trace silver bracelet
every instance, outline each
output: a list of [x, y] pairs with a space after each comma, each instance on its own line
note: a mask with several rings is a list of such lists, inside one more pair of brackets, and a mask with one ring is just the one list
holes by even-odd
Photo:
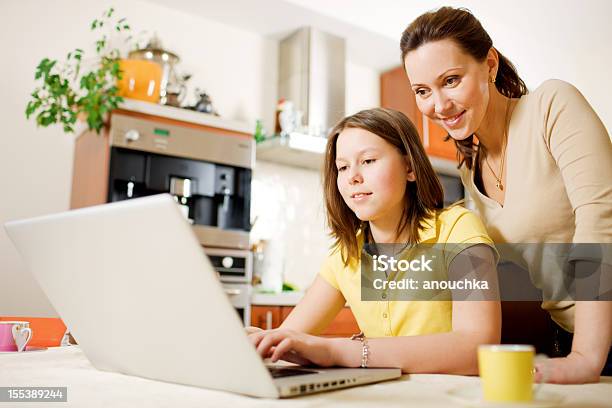
[[363, 332], [358, 333], [360, 334], [355, 334], [351, 336], [350, 340], [357, 340], [361, 341], [362, 347], [361, 364], [360, 368], [367, 368], [368, 360], [368, 359], [370, 352], [369, 345], [365, 336]]

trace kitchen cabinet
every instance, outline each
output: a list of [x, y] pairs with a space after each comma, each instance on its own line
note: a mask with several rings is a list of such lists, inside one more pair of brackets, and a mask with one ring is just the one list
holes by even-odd
[[422, 121], [423, 116], [418, 109], [414, 93], [411, 88], [410, 82], [402, 66], [397, 67], [382, 73], [380, 77], [380, 89], [381, 107], [397, 110], [405, 114], [415, 125], [421, 131], [423, 126]]
[[267, 330], [279, 327], [281, 323], [281, 306], [257, 306], [253, 305], [251, 308], [251, 325], [257, 327]]
[[295, 132], [283, 137], [279, 136], [267, 139], [257, 144], [256, 151], [256, 159], [291, 166], [320, 171], [323, 167], [323, 159], [325, 152], [327, 142], [327, 138], [313, 136]]
[[[265, 329], [273, 329], [278, 327], [291, 312], [294, 306], [253, 305], [251, 309], [251, 325]], [[360, 332], [359, 327], [350, 309], [351, 308], [344, 307], [321, 335], [325, 336], [336, 337], [346, 337]]]
[[401, 65], [388, 71], [381, 73], [380, 82], [381, 107], [397, 110], [403, 113], [413, 122], [419, 133], [420, 138], [425, 148], [426, 152], [429, 156], [449, 160], [456, 161], [456, 149], [454, 144], [451, 140], [444, 142], [447, 132], [430, 120], [419, 111], [416, 102], [416, 98], [403, 67]]
[[455, 143], [451, 140], [445, 141], [445, 139], [448, 134], [444, 129], [429, 119], [424, 116], [424, 123], [426, 123], [427, 130], [422, 130], [421, 138], [424, 144], [426, 152], [430, 156], [453, 160], [457, 160]]

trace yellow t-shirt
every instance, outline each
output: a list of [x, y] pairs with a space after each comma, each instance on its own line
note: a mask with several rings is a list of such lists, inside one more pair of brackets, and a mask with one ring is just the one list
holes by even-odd
[[[409, 336], [447, 332], [452, 331], [452, 301], [361, 301], [361, 261], [350, 263], [345, 267], [339, 250], [335, 250], [328, 257], [319, 273], [328, 283], [341, 292], [350, 306], [360, 328], [367, 337]], [[493, 243], [478, 216], [463, 207], [454, 206], [439, 211], [425, 222], [426, 226], [420, 232], [419, 243], [444, 244], [448, 243], [473, 244], [486, 244], [493, 247]]]

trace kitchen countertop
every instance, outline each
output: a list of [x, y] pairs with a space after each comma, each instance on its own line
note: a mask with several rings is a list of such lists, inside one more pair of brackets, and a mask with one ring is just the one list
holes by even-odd
[[123, 109], [163, 117], [198, 124], [224, 129], [236, 131], [241, 133], [252, 134], [255, 129], [255, 125], [251, 125], [247, 123], [224, 118], [210, 114], [195, 111], [187, 109], [161, 105], [132, 99], [124, 98], [124, 102], [119, 107]]
[[[50, 405], [54, 407], [85, 407], [89, 408], [116, 407], [210, 407], [320, 407], [420, 407], [437, 407], [444, 408], [461, 406], [445, 394], [452, 389], [465, 389], [469, 387], [479, 387], [479, 378], [453, 375], [405, 375], [397, 380], [283, 400], [274, 400], [248, 397], [230, 393], [158, 381], [95, 369], [77, 346], [53, 348], [43, 352], [0, 354], [0, 387], [34, 386], [67, 387], [68, 403], [56, 402]], [[610, 407], [610, 397], [612, 393], [612, 377], [602, 377], [601, 383], [581, 385], [544, 385], [544, 391], [565, 397], [561, 407], [589, 408]], [[24, 408], [43, 406], [38, 403], [21, 402], [13, 405]]]
[[287, 291], [289, 292], [271, 293], [263, 293], [253, 292], [251, 299], [251, 304], [254, 305], [285, 306], [295, 306], [301, 299], [304, 295], [304, 292], [300, 291]]

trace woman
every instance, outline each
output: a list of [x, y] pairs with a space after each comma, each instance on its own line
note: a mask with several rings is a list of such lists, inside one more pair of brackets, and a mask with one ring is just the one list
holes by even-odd
[[[530, 94], [511, 62], [493, 47], [492, 41], [477, 19], [465, 9], [443, 8], [420, 16], [408, 26], [402, 35], [400, 44], [403, 62], [420, 111], [446, 130], [457, 146], [463, 182], [495, 243], [612, 243], [612, 144], [604, 126], [581, 94], [572, 85], [556, 80], [548, 80]], [[606, 365], [612, 337], [612, 303], [602, 301], [580, 301], [576, 302], [544, 302], [543, 306], [568, 340], [562, 358], [552, 358], [550, 382], [563, 383], [596, 382], [604, 367], [604, 373], [610, 375], [610, 367]], [[552, 278], [541, 271], [529, 269], [533, 281], [547, 285]], [[590, 262], [576, 252], [571, 258], [577, 270]]]

